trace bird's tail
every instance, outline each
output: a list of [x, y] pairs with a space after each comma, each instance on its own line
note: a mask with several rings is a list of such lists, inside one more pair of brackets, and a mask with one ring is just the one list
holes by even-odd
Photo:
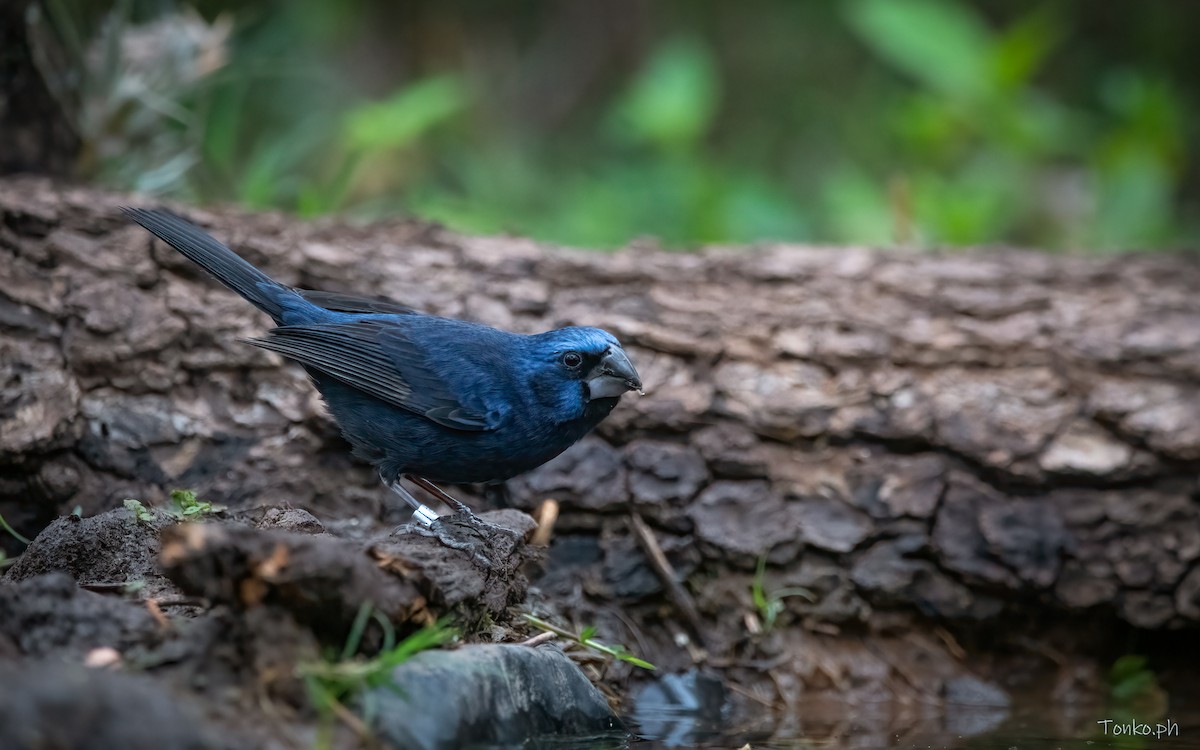
[[275, 281], [229, 248], [195, 225], [164, 210], [131, 208], [122, 209], [127, 216], [204, 269], [224, 284], [273, 318], [277, 324], [282, 324], [285, 308], [305, 307], [310, 305], [291, 289]]

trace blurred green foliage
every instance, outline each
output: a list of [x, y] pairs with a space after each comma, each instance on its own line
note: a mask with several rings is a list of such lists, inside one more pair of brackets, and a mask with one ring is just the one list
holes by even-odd
[[[306, 0], [302, 2], [197, 0], [198, 9], [168, 0], [117, 2], [107, 16], [81, 0], [44, 0], [47, 11], [37, 28], [47, 77], [72, 90], [85, 145], [82, 173], [111, 184], [186, 199], [282, 208], [308, 216], [338, 211], [370, 216], [413, 214], [476, 232], [510, 231], [566, 244], [611, 248], [648, 234], [673, 247], [773, 239], [932, 246], [1006, 242], [1067, 249], [1113, 249], [1196, 245], [1199, 229], [1195, 83], [1171, 53], [1188, 50], [1200, 13], [1140, 6], [1094, 14], [1090, 0], [1000, 3], [947, 0], [772, 0], [745, 6], [712, 2], [519, 3]], [[129, 61], [157, 34], [173, 65]]]

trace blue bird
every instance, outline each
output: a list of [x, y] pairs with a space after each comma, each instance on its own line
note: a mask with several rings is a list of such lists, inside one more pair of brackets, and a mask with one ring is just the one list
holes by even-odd
[[275, 281], [194, 224], [165, 211], [124, 208], [125, 214], [271, 317], [278, 327], [246, 342], [295, 360], [304, 366], [356, 455], [375, 465], [383, 482], [419, 512], [429, 512], [399, 484], [404, 477], [473, 519], [469, 509], [434, 483], [495, 483], [542, 465], [572, 445], [608, 416], [626, 391], [642, 391], [640, 377], [615, 336], [594, 327], [569, 327], [532, 335], [515, 334], [475, 323], [433, 316], [379, 300], [343, 294], [292, 289]]

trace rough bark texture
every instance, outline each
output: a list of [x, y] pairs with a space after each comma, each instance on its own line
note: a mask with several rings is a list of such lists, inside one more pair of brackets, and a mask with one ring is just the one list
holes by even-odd
[[[608, 254], [545, 248], [523, 239], [468, 237], [415, 221], [362, 226], [185, 208], [186, 214], [283, 282], [297, 286], [382, 295], [427, 311], [527, 332], [570, 324], [600, 325], [621, 337], [645, 380], [648, 396], [626, 399], [595, 435], [508, 488], [511, 503], [527, 509], [552, 496], [564, 507], [541, 587], [566, 590], [581, 580], [591, 601], [618, 605], [643, 624], [675, 616], [659, 609], [664, 589], [628, 528], [630, 510], [643, 515], [707, 621], [726, 624], [707, 646], [718, 655], [738, 650], [758, 557], [767, 555], [766, 590], [803, 586], [813, 598], [789, 597], [782, 617], [814, 633], [932, 620], [951, 624], [1036, 611], [1154, 629], [1195, 627], [1200, 616], [1200, 264], [1191, 258], [1158, 256], [1087, 259], [1004, 251], [945, 256], [892, 254], [865, 249], [782, 246], [677, 254], [640, 250]], [[27, 180], [0, 182], [0, 455], [0, 513], [28, 534], [78, 503], [86, 516], [135, 496], [152, 503], [176, 486], [231, 505], [286, 502], [321, 513], [377, 512], [387, 495], [370, 468], [353, 462], [301, 370], [239, 341], [268, 326], [267, 318], [121, 217], [116, 206], [136, 199]], [[795, 671], [800, 682], [832, 667], [810, 639]], [[905, 669], [845, 655], [841, 675]], [[652, 654], [669, 650], [670, 633], [634, 633]]]

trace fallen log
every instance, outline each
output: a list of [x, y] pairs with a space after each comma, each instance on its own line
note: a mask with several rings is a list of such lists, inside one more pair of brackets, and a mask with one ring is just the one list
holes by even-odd
[[[683, 254], [636, 250], [611, 255], [547, 248], [519, 238], [464, 236], [424, 222], [395, 221], [371, 225], [180, 208], [286, 284], [388, 297], [416, 308], [526, 332], [569, 324], [600, 325], [621, 337], [647, 383], [647, 397], [626, 400], [593, 436], [541, 469], [509, 483], [504, 501], [528, 511], [552, 497], [562, 510], [537, 585], [565, 609], [589, 614], [669, 668], [700, 660], [733, 665], [750, 643], [783, 657], [798, 685], [820, 685], [835, 662], [875, 687], [908, 670], [890, 658], [835, 656], [811, 640], [866, 632], [907, 633], [933, 652], [961, 653], [946, 644], [993, 621], [1011, 636], [1046, 638], [1100, 655], [1132, 629], [1193, 630], [1200, 615], [1200, 263], [1190, 256], [1060, 257], [1003, 249], [948, 255], [774, 245]], [[287, 502], [322, 517], [385, 518], [386, 493], [370, 469], [353, 461], [300, 369], [236, 340], [259, 333], [268, 322], [172, 252], [122, 220], [117, 207], [133, 198], [28, 179], [0, 180], [0, 513], [28, 536], [78, 504], [86, 517], [135, 496], [153, 504], [176, 486], [235, 507]], [[704, 655], [680, 649], [678, 590], [669, 577], [677, 576], [709, 631]], [[630, 529], [636, 511], [670, 566], [652, 561]], [[803, 589], [777, 603], [772, 634], [753, 595]], [[945, 638], [925, 638], [931, 626], [948, 628]]]

